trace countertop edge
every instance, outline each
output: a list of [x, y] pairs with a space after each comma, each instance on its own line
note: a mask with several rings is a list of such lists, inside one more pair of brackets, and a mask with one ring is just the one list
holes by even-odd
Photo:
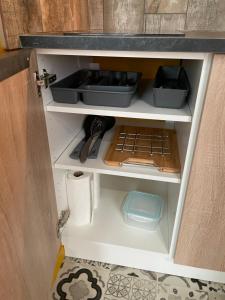
[[0, 76], [0, 81], [4, 80], [25, 69], [29, 67], [29, 59], [31, 50], [29, 49], [18, 49], [20, 50], [7, 51], [1, 54], [0, 57], [0, 71], [1, 69]]
[[106, 36], [108, 35], [100, 36], [53, 35], [24, 35], [20, 36], [21, 46], [25, 48], [61, 49], [97, 50], [126, 51], [147, 51], [170, 52], [182, 52], [225, 53], [225, 39], [221, 38], [214, 38], [180, 37], [156, 36], [158, 37], [140, 36]]

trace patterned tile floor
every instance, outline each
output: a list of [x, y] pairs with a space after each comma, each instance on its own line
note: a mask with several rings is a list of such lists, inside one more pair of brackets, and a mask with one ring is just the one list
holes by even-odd
[[100, 299], [107, 300], [190, 300], [225, 300], [225, 284], [216, 283], [181, 277], [146, 271], [102, 263], [98, 262], [66, 257], [62, 265], [52, 293], [53, 300], [96, 300]]

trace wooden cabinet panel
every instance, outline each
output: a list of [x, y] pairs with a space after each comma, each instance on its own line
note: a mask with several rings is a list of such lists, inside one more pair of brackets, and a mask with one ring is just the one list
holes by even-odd
[[59, 241], [56, 235], [57, 214], [49, 150], [42, 101], [36, 93], [32, 70], [25, 69], [18, 73], [0, 82], [1, 107], [0, 114], [0, 173], [1, 177], [0, 184], [0, 255], [1, 259], [0, 270], [0, 299], [16, 300], [33, 300], [48, 299], [54, 267], [59, 246]]
[[213, 63], [200, 125], [197, 142], [188, 185], [183, 213], [175, 257], [175, 263], [221, 271], [225, 271], [225, 94], [224, 90], [225, 86], [225, 55], [214, 55]]

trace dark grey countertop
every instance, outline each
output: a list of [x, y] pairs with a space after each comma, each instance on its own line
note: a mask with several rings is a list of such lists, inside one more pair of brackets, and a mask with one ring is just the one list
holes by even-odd
[[29, 49], [22, 49], [20, 50], [6, 51], [0, 55], [0, 81], [1, 81], [19, 72], [28, 67], [29, 67], [29, 63], [30, 51]]
[[225, 53], [225, 33], [211, 33], [195, 34], [189, 33], [185, 35], [168, 35], [128, 34], [117, 34], [95, 33], [78, 33], [53, 34], [40, 34], [24, 35], [20, 36], [21, 46], [24, 48], [40, 48], [63, 49], [97, 50], [133, 51], [148, 51], [171, 52], [197, 52], [220, 53]]

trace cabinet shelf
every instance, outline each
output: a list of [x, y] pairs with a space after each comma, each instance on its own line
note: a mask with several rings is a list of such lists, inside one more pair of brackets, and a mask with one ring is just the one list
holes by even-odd
[[170, 121], [185, 122], [191, 122], [192, 118], [190, 110], [188, 105], [187, 105], [180, 109], [173, 109], [161, 108], [155, 107], [136, 97], [133, 100], [130, 106], [126, 108], [114, 107], [98, 106], [86, 105], [81, 102], [74, 104], [58, 103], [53, 101], [48, 104], [46, 108], [48, 112], [59, 112], [66, 113], [81, 114], [88, 115], [88, 114], [109, 116], [131, 118], [136, 118], [145, 119]]
[[115, 256], [120, 255], [121, 247], [124, 247], [127, 255], [130, 256], [130, 251], [135, 250], [140, 250], [149, 253], [168, 255], [169, 242], [168, 231], [168, 220], [169, 216], [166, 204], [164, 207], [164, 214], [156, 231], [143, 230], [129, 226], [124, 223], [121, 211], [122, 202], [127, 192], [109, 189], [101, 189], [101, 195], [98, 208], [93, 213], [92, 224], [83, 226], [78, 226], [66, 224], [62, 236], [62, 240], [67, 249], [67, 255], [73, 255], [72, 251], [76, 251], [77, 257], [84, 255], [87, 257], [91, 254], [97, 255], [96, 259], [104, 259], [101, 255], [103, 256], [102, 247], [107, 247], [108, 251], [113, 250]]
[[79, 142], [83, 136], [83, 134], [80, 134], [74, 138], [74, 139], [57, 160], [54, 165], [56, 169], [74, 170], [78, 170], [86, 172], [94, 172], [100, 174], [114, 175], [135, 178], [146, 179], [160, 181], [165, 182], [180, 183], [180, 174], [161, 172], [155, 167], [137, 166], [131, 166], [113, 167], [108, 165], [104, 163], [103, 159], [111, 141], [112, 131], [110, 131], [103, 139], [97, 159], [89, 159], [83, 164], [78, 160], [71, 159], [69, 156], [75, 147]]

